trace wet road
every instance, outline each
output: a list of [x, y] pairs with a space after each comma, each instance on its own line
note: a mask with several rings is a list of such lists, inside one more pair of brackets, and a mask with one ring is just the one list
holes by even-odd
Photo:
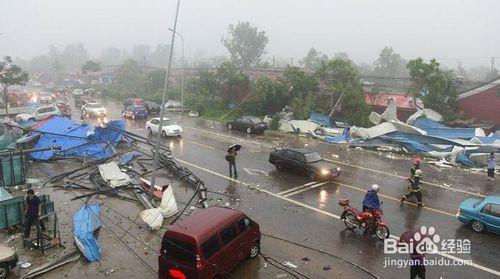
[[[228, 194], [239, 200], [236, 208], [243, 211], [259, 223], [264, 233], [324, 251], [361, 266], [382, 278], [406, 278], [410, 268], [385, 267], [385, 259], [406, 259], [406, 255], [384, 255], [383, 243], [371, 235], [365, 235], [359, 231], [347, 231], [338, 217], [343, 209], [337, 204], [340, 198], [348, 198], [354, 206], [359, 208], [367, 188], [374, 183], [381, 185], [381, 198], [383, 202], [384, 218], [390, 229], [392, 235], [397, 236], [410, 228], [416, 228], [434, 226], [441, 239], [446, 238], [471, 239], [471, 252], [465, 254], [445, 253], [438, 255], [427, 255], [428, 259], [455, 259], [472, 260], [475, 266], [427, 266], [428, 278], [495, 278], [499, 277], [500, 236], [489, 233], [478, 234], [456, 220], [455, 214], [460, 203], [470, 197], [481, 197], [498, 191], [498, 181], [493, 183], [487, 182], [484, 175], [456, 169], [440, 169], [427, 164], [423, 166], [425, 182], [423, 191], [425, 207], [420, 208], [411, 203], [400, 204], [399, 200], [406, 187], [405, 178], [412, 162], [407, 158], [386, 158], [387, 154], [360, 150], [346, 150], [339, 146], [326, 144], [300, 137], [275, 137], [268, 135], [249, 136], [239, 132], [227, 131], [219, 123], [169, 114], [185, 129], [181, 139], [167, 139], [162, 141], [173, 150], [174, 157], [193, 171], [204, 181], [210, 191]], [[337, 163], [342, 169], [342, 175], [334, 181], [323, 183], [311, 183], [307, 178], [288, 172], [278, 172], [267, 160], [272, 147], [283, 146], [302, 147], [306, 145], [318, 151], [327, 159]], [[346, 264], [320, 254], [274, 238], [264, 237], [262, 251], [282, 261], [291, 261], [298, 265], [298, 269], [313, 278], [337, 278], [336, 274], [344, 274], [338, 278], [369, 278], [368, 274]], [[261, 259], [257, 261], [247, 261], [235, 270], [234, 276], [238, 278], [269, 278], [269, 274], [276, 274], [280, 271], [262, 272], [266, 263]], [[239, 176], [237, 181], [228, 177], [228, 168], [224, 158], [226, 147], [233, 143], [238, 143], [243, 145], [237, 161]], [[126, 120], [127, 130], [145, 136], [144, 120]], [[119, 117], [119, 106], [107, 104], [110, 114], [109, 119]], [[176, 189], [188, 196], [192, 189]], [[329, 270], [322, 270], [329, 262], [334, 267]], [[311, 262], [302, 261], [303, 256], [311, 258]], [[215, 200], [220, 197], [214, 193], [209, 195]]]

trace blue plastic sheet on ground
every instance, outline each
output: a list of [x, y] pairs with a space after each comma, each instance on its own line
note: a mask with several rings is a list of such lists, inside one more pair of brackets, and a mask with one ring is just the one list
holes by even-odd
[[326, 136], [324, 139], [324, 141], [330, 143], [334, 143], [345, 142], [346, 139], [344, 135], [339, 135], [337, 136]]
[[[40, 134], [40, 138], [34, 148], [60, 147], [60, 150], [50, 150], [39, 152], [34, 152], [29, 155], [36, 160], [47, 160], [52, 159], [56, 154], [58, 157], [69, 158], [79, 157], [100, 159], [111, 157], [114, 153], [113, 149], [124, 136], [120, 133], [107, 127], [97, 127], [92, 131], [90, 125], [77, 123], [64, 117], [55, 116], [33, 129], [33, 134]], [[114, 120], [106, 124], [124, 130], [126, 125], [123, 120]]]
[[91, 262], [98, 261], [101, 259], [101, 252], [100, 245], [96, 237], [97, 233], [101, 226], [99, 218], [100, 210], [99, 204], [95, 203], [96, 204], [86, 204], [80, 207], [73, 217], [73, 227], [75, 242], [77, 246], [81, 251], [87, 260]]
[[312, 114], [311, 112], [309, 119], [307, 120], [318, 123], [322, 126], [325, 127], [332, 127], [332, 125], [330, 117], [326, 115], [319, 113], [317, 113], [313, 112]]
[[137, 151], [133, 151], [131, 152], [126, 153], [120, 158], [119, 163], [119, 165], [125, 165], [127, 164], [134, 159], [138, 157], [142, 156], [142, 153], [141, 153]]

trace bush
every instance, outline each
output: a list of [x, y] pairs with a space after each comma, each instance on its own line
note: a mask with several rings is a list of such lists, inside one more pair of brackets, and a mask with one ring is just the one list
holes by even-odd
[[276, 113], [273, 117], [270, 123], [269, 128], [271, 130], [279, 130], [280, 126], [280, 117], [279, 113]]

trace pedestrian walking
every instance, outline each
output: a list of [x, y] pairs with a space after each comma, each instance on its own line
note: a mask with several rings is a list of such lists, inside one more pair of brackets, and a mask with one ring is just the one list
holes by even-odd
[[[29, 238], [32, 225], [37, 222], [39, 217], [42, 211], [41, 205], [42, 206], [40, 199], [34, 193], [33, 189], [28, 189], [27, 194], [29, 195], [26, 197], [25, 220], [25, 224], [24, 237]], [[42, 220], [39, 223], [42, 231], [45, 231], [45, 226]]]
[[420, 186], [420, 181], [422, 178], [422, 171], [419, 169], [417, 169], [414, 176], [413, 177], [411, 185], [412, 186], [408, 189], [408, 193], [401, 198], [401, 202], [403, 202], [412, 196], [415, 196], [417, 200], [417, 206], [423, 206], [421, 189]]
[[493, 152], [491, 152], [487, 160], [487, 174], [489, 182], [494, 180], [495, 169], [496, 167], [496, 160], [495, 153]]
[[346, 143], [346, 148], [349, 148], [350, 146], [350, 139], [351, 135], [350, 131], [350, 127], [346, 127], [343, 131], [343, 135], [345, 139]]
[[239, 148], [236, 147], [238, 146], [231, 146], [228, 150], [225, 158], [227, 162], [228, 160], [229, 165], [229, 169], [230, 177], [233, 177], [233, 170], [234, 172], [234, 178], [237, 178], [238, 176], [236, 165], [237, 151]]
[[425, 269], [424, 260], [424, 255], [414, 251], [414, 252], [410, 254], [410, 279], [417, 279], [415, 278], [425, 279], [426, 267]]

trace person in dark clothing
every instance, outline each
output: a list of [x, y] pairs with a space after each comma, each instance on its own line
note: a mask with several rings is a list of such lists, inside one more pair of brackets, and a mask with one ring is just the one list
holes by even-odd
[[236, 161], [237, 153], [235, 149], [236, 148], [230, 148], [226, 156], [227, 160], [229, 163], [229, 167], [230, 177], [233, 177], [232, 173], [234, 169], [234, 178], [237, 178], [238, 176], [237, 170], [236, 167]]
[[487, 159], [487, 172], [489, 182], [494, 180], [495, 169], [496, 167], [496, 160], [495, 153], [491, 152]]
[[[41, 214], [42, 209], [41, 207], [42, 205], [40, 200], [35, 194], [33, 190], [34, 189], [28, 189], [27, 193], [28, 195], [26, 198], [25, 221], [25, 226], [24, 237], [27, 238], [29, 237], [32, 225], [36, 223], [38, 219], [38, 218]], [[44, 221], [40, 221], [40, 226], [43, 232], [44, 230], [45, 232], [45, 226], [43, 222]]]
[[426, 268], [425, 267], [423, 259], [423, 255], [414, 256], [412, 255], [411, 257], [412, 261], [410, 267], [410, 279], [417, 279], [415, 278], [425, 279]]
[[422, 178], [422, 171], [419, 169], [417, 169], [411, 181], [411, 186], [408, 190], [408, 193], [401, 198], [401, 202], [403, 202], [412, 196], [415, 195], [415, 196], [417, 200], [417, 205], [419, 206], [423, 206], [421, 189], [420, 188], [420, 181]]

